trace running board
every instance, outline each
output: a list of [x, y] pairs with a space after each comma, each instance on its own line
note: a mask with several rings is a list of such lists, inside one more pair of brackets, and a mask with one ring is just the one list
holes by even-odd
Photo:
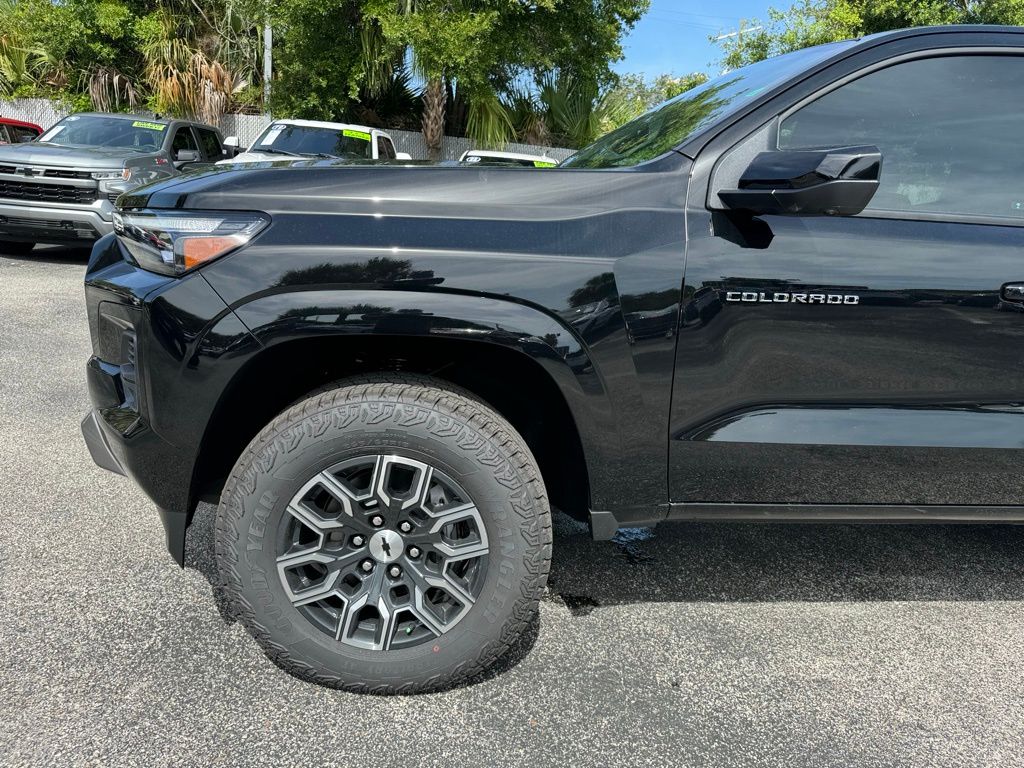
[[1024, 506], [894, 505], [844, 505], [705, 503], [674, 503], [670, 504], [666, 521], [725, 521], [895, 523], [1024, 523]]

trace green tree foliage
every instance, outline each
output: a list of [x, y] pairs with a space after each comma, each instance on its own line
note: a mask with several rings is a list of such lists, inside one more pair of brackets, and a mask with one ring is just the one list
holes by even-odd
[[646, 80], [639, 74], [627, 74], [620, 77], [618, 83], [604, 94], [602, 98], [604, 113], [600, 133], [605, 133], [646, 112], [656, 106], [707, 81], [708, 77], [705, 73], [696, 72], [679, 76], [671, 74], [663, 74], [651, 80]]
[[[647, 9], [649, 0], [538, 0], [532, 3], [500, 0], [364, 0], [364, 15], [377, 34], [377, 42], [367, 53], [363, 73], [372, 72], [381, 64], [409, 52], [415, 72], [425, 81], [422, 127], [429, 146], [436, 152], [446, 123], [447, 93], [456, 91], [467, 105], [466, 129], [479, 142], [494, 146], [519, 137], [515, 127], [527, 102], [520, 98], [525, 87], [538, 97], [550, 72], [573, 84], [573, 95], [592, 94], [591, 105], [600, 86], [615, 81], [609, 65], [622, 56], [621, 37]], [[535, 123], [528, 130], [535, 132]]]
[[1024, 0], [803, 0], [785, 10], [769, 8], [767, 21], [748, 22], [744, 25], [748, 30], [721, 41], [724, 56], [722, 62], [729, 70], [776, 55], [819, 44], [852, 38], [883, 31], [917, 26], [947, 24], [1024, 24]]
[[[435, 149], [444, 133], [468, 134], [487, 146], [515, 140], [548, 140], [574, 144], [584, 143], [628, 111], [621, 103], [606, 98], [618, 82], [609, 65], [622, 56], [621, 39], [648, 8], [647, 0], [252, 0], [0, 0], [0, 96], [31, 95], [66, 98], [77, 105], [109, 110], [145, 108], [212, 119], [231, 109], [269, 109], [280, 116], [343, 120], [396, 127], [422, 127]], [[268, 21], [274, 30], [272, 104], [262, 105], [263, 29]]]

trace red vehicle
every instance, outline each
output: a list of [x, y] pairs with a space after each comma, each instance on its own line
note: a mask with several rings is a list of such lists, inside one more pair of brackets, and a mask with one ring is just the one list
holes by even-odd
[[33, 123], [12, 119], [0, 117], [0, 144], [13, 144], [31, 141], [38, 137], [44, 131], [41, 127]]

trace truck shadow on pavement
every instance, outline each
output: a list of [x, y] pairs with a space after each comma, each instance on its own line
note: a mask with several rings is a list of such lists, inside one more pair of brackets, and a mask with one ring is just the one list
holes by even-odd
[[[650, 602], [734, 602], [971, 601], [1024, 599], [1024, 527], [999, 525], [877, 525], [730, 523], [679, 523], [648, 529], [622, 529], [612, 541], [592, 542], [586, 526], [556, 512], [554, 551], [545, 603], [562, 605], [574, 616], [585, 617], [605, 606]], [[201, 503], [188, 533], [185, 567], [200, 571], [210, 584], [221, 617], [227, 625], [235, 622], [219, 583], [213, 551], [215, 506]], [[496, 667], [464, 686], [493, 678], [515, 667], [531, 650], [539, 634], [538, 618]]]
[[85, 267], [91, 255], [91, 244], [81, 246], [65, 246], [61, 245], [45, 246], [37, 246], [28, 255], [16, 255], [0, 252], [0, 257], [14, 262], [56, 264], [79, 264]]
[[561, 515], [556, 522], [555, 552], [549, 583], [549, 599], [562, 602], [575, 615], [586, 615], [603, 606], [645, 602], [726, 602], [975, 601], [1024, 599], [1024, 527], [1003, 525], [883, 525], [736, 523], [679, 523], [650, 528], [620, 530], [611, 542], [592, 542], [584, 526]]

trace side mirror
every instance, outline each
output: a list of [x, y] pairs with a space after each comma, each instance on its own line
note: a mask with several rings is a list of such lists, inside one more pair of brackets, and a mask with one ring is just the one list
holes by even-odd
[[786, 150], [762, 152], [756, 156], [741, 176], [738, 189], [719, 191], [718, 196], [730, 209], [747, 211], [756, 214], [799, 215], [855, 215], [865, 208], [878, 188], [882, 159], [879, 149], [874, 146], [849, 147], [809, 150]]
[[198, 161], [200, 158], [200, 153], [195, 150], [181, 149], [183, 150], [178, 150], [175, 156], [175, 161], [182, 163], [189, 163]]
[[395, 157], [396, 160], [412, 160], [411, 154], [404, 152], [396, 152]]
[[240, 144], [237, 136], [229, 136], [224, 139], [223, 146], [224, 147], [223, 152], [225, 156], [231, 158], [236, 156], [239, 152]]

